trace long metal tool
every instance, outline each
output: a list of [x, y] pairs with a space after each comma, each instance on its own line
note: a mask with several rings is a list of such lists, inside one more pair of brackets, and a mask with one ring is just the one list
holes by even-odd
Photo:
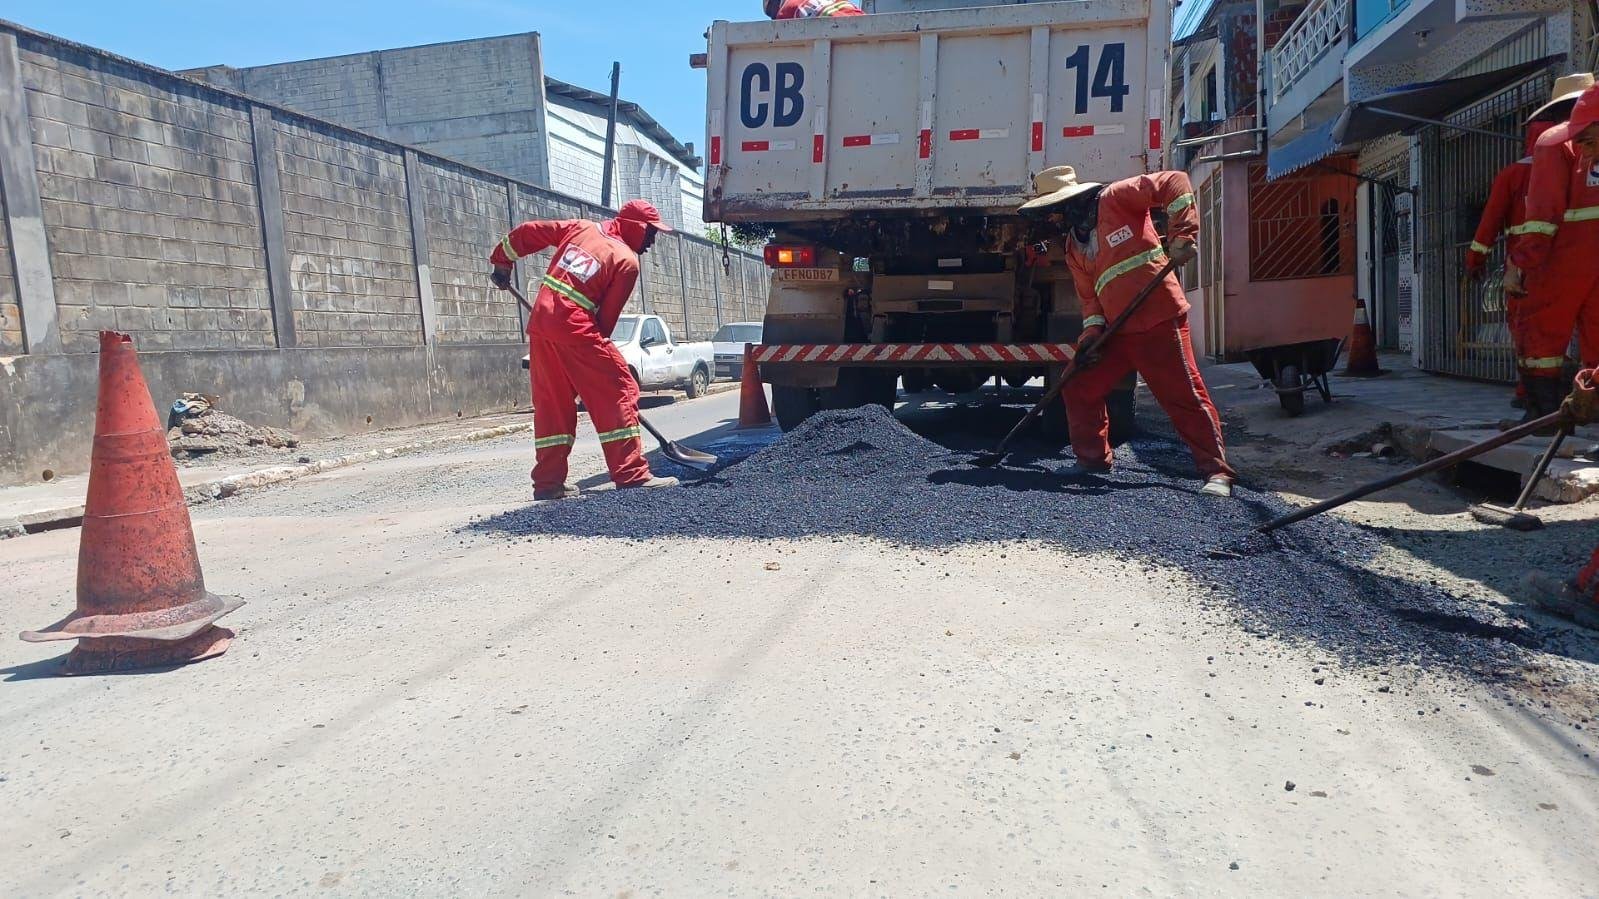
[[1261, 533], [1268, 533], [1321, 514], [1365, 497], [1440, 470], [1451, 467], [1551, 427], [1564, 428], [1570, 425], [1564, 411], [1551, 414], [1508, 430], [1489, 439], [1414, 467], [1398, 474], [1370, 483], [1276, 519], [1255, 529]]
[[1093, 344], [1081, 350], [1067, 366], [1056, 383], [1045, 395], [1007, 435], [992, 452], [981, 454], [973, 461], [978, 467], [996, 467], [1009, 455], [1012, 442], [1053, 403], [1057, 401], [1066, 384], [1085, 366], [1079, 365], [1079, 360], [1089, 359], [1118, 332], [1164, 279], [1181, 265], [1182, 261], [1170, 258], [1166, 264], [1142, 289]]
[[[718, 457], [707, 453], [689, 448], [667, 438], [640, 413], [638, 417], [640, 425], [645, 429], [659, 442], [662, 454], [673, 462], [698, 471], [710, 471], [718, 463]], [[531, 314], [533, 310], [532, 305], [518, 288], [513, 285], [508, 288], [512, 294]]]

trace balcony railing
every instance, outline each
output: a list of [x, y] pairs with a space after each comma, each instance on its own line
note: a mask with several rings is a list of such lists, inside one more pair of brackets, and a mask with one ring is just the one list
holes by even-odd
[[1277, 102], [1325, 55], [1344, 40], [1348, 32], [1350, 20], [1350, 0], [1315, 0], [1284, 34], [1272, 51], [1273, 77], [1273, 103]]

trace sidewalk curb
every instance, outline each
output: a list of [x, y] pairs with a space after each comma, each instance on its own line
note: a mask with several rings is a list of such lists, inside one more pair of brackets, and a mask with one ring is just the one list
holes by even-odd
[[[184, 488], [185, 498], [190, 508], [248, 492], [294, 481], [309, 476], [360, 464], [412, 454], [455, 443], [473, 443], [533, 431], [532, 421], [524, 424], [506, 425], [300, 464], [274, 467], [199, 483]], [[84, 506], [80, 504], [0, 520], [0, 540], [51, 530], [78, 526], [84, 514]]]

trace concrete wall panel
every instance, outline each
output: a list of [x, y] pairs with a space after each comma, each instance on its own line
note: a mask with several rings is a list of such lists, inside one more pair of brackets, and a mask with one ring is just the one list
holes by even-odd
[[20, 42], [41, 199], [55, 282], [64, 351], [91, 352], [99, 329], [113, 328], [131, 334], [149, 351], [271, 347], [274, 343], [247, 104], [177, 83], [160, 84], [137, 68], [67, 46], [23, 38]]
[[24, 349], [20, 309], [17, 295], [3, 192], [0, 192], [0, 355], [13, 355], [21, 353]]
[[413, 345], [423, 342], [403, 154], [397, 147], [363, 139], [290, 115], [279, 118], [277, 134], [284, 204], [285, 238], [293, 286], [295, 329], [300, 346], [356, 346]]
[[506, 232], [507, 199], [505, 182], [439, 161], [428, 160], [422, 164], [422, 189], [428, 225], [431, 271], [438, 314], [438, 339], [440, 343], [470, 343], [520, 340], [521, 331], [516, 302], [509, 294], [493, 289], [488, 280], [488, 254]]

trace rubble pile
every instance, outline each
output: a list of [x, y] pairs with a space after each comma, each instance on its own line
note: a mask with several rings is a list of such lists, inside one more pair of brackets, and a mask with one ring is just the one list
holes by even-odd
[[233, 456], [260, 455], [297, 448], [301, 441], [293, 433], [276, 428], [255, 426], [215, 408], [215, 399], [194, 394], [186, 394], [173, 407], [169, 420], [168, 443], [174, 457], [180, 461], [189, 461], [219, 454]]
[[1442, 664], [1479, 673], [1493, 672], [1537, 640], [1531, 631], [1485, 613], [1483, 604], [1427, 587], [1377, 577], [1358, 563], [1376, 556], [1381, 543], [1370, 534], [1340, 519], [1322, 516], [1267, 537], [1251, 533], [1254, 527], [1291, 509], [1281, 498], [1240, 485], [1233, 501], [1204, 496], [1185, 448], [1162, 439], [1142, 439], [1117, 450], [1117, 468], [1111, 476], [1073, 475], [1069, 451], [1033, 458], [1015, 455], [999, 470], [975, 467], [969, 454], [951, 451], [912, 432], [879, 407], [821, 413], [782, 439], [700, 482], [675, 491], [618, 491], [561, 503], [533, 505], [472, 524], [476, 531], [517, 536], [540, 534], [647, 539], [665, 537], [784, 539], [823, 537], [879, 540], [896, 546], [935, 550], [965, 544], [1042, 543], [1076, 555], [1098, 554], [1182, 569], [1206, 595], [1230, 605], [1250, 629], [1309, 641], [1350, 661], [1379, 664], [1407, 661]]

